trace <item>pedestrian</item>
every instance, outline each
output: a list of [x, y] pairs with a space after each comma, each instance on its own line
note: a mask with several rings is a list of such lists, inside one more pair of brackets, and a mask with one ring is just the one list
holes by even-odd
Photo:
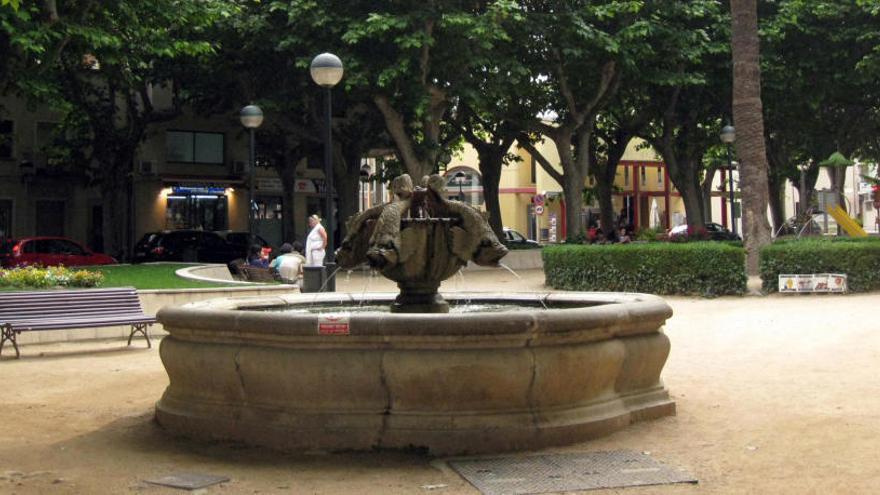
[[258, 244], [252, 244], [249, 249], [248, 253], [247, 262], [247, 266], [262, 268], [268, 268], [269, 263], [268, 258], [263, 256], [263, 247]]
[[297, 283], [302, 274], [302, 268], [306, 261], [305, 257], [301, 253], [303, 246], [300, 241], [295, 241], [292, 246], [290, 243], [284, 243], [279, 249], [281, 254], [270, 263], [269, 268], [277, 273], [282, 282], [289, 283]]
[[321, 224], [321, 219], [317, 214], [313, 214], [308, 219], [309, 226], [311, 230], [306, 239], [306, 251], [305, 255], [306, 261], [306, 266], [322, 266], [327, 248], [327, 234], [324, 228]]

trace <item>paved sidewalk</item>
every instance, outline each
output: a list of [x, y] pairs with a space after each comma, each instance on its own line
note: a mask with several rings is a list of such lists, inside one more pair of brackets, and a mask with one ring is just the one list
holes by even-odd
[[[582, 452], [623, 449], [649, 452], [661, 462], [686, 469], [700, 480], [700, 484], [634, 488], [588, 492], [599, 494], [779, 494], [877, 494], [880, 475], [876, 442], [880, 426], [880, 396], [877, 392], [877, 364], [880, 359], [880, 320], [875, 316], [880, 294], [861, 295], [802, 295], [706, 299], [667, 298], [675, 312], [666, 327], [673, 348], [663, 377], [676, 402], [679, 415], [639, 424], [607, 437], [553, 451]], [[24, 346], [22, 360], [0, 360], [4, 382], [0, 416], [0, 493], [116, 494], [120, 493], [177, 494], [184, 492], [144, 484], [142, 480], [185, 471], [230, 476], [231, 482], [207, 489], [207, 493], [384, 494], [477, 494], [444, 461], [405, 453], [309, 453], [293, 455], [220, 444], [200, 444], [168, 436], [152, 421], [152, 409], [168, 382], [156, 349], [126, 348], [124, 340]], [[545, 291], [542, 273], [529, 271], [517, 278], [507, 272], [475, 272], [445, 283], [443, 290]], [[367, 290], [394, 290], [394, 283], [353, 274], [348, 281], [340, 280], [339, 287], [357, 293]], [[445, 485], [428, 491], [428, 485]]]

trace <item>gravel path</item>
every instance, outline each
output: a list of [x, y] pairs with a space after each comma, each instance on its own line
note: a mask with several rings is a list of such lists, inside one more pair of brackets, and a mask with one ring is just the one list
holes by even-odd
[[[663, 379], [677, 402], [679, 415], [636, 425], [604, 438], [556, 450], [575, 451], [626, 449], [650, 452], [657, 460], [686, 469], [700, 480], [700, 484], [609, 490], [589, 493], [731, 494], [736, 493], [877, 493], [880, 482], [877, 441], [880, 430], [880, 397], [876, 370], [880, 359], [880, 320], [876, 317], [880, 294], [840, 296], [777, 296], [709, 299], [668, 298], [676, 313], [665, 328], [673, 343]], [[231, 445], [199, 444], [167, 436], [152, 420], [152, 409], [168, 382], [156, 349], [126, 348], [124, 340], [24, 346], [22, 360], [2, 359], [0, 367], [4, 380], [0, 419], [0, 493], [38, 494], [47, 493], [184, 493], [143, 483], [143, 479], [186, 471], [229, 476], [232, 481], [207, 489], [208, 493], [397, 494], [477, 494], [474, 489], [446, 467], [442, 460], [401, 453], [281, 454]], [[507, 272], [474, 272], [445, 283], [443, 290], [545, 291], [542, 272], [529, 270], [518, 279]], [[339, 281], [339, 289], [353, 292], [395, 290], [392, 283], [355, 274]], [[426, 485], [446, 485], [428, 491]]]

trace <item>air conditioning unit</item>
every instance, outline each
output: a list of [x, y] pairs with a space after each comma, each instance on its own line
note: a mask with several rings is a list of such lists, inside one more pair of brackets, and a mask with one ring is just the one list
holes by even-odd
[[246, 173], [246, 163], [242, 161], [234, 161], [233, 164], [233, 175], [242, 175]]
[[154, 162], [150, 161], [141, 161], [139, 165], [139, 174], [147, 176], [152, 176], [157, 174], [157, 168]]

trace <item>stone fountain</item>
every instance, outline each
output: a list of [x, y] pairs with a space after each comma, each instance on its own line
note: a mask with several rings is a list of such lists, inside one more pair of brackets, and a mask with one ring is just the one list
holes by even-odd
[[477, 209], [446, 198], [442, 177], [425, 177], [417, 188], [407, 175], [393, 181], [394, 200], [352, 218], [336, 259], [343, 268], [366, 263], [398, 283], [400, 294], [371, 293], [360, 296], [331, 293], [218, 299], [162, 309], [157, 316], [167, 332], [159, 351], [171, 382], [156, 407], [157, 422], [173, 433], [206, 440], [228, 440], [288, 450], [424, 449], [438, 455], [511, 451], [574, 443], [620, 429], [635, 421], [673, 414], [676, 407], [659, 379], [670, 348], [662, 327], [672, 310], [662, 299], [652, 295], [605, 293], [510, 294], [462, 293], [439, 295], [438, 286], [468, 262], [495, 266], [506, 252]]

